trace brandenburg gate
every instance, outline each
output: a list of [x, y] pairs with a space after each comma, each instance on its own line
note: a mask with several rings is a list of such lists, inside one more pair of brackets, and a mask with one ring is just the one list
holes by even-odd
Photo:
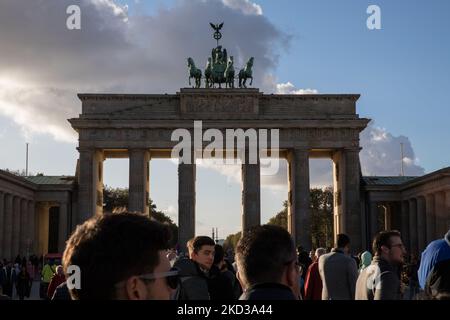
[[[359, 134], [370, 121], [356, 114], [356, 105], [359, 95], [345, 94], [284, 95], [274, 94], [264, 94], [257, 89], [186, 88], [175, 94], [78, 94], [82, 104], [82, 112], [78, 118], [68, 119], [72, 126], [79, 133], [79, 181], [78, 224], [103, 211], [103, 161], [108, 158], [129, 158], [129, 211], [148, 212], [150, 161], [156, 158], [170, 158], [172, 148], [179, 142], [171, 140], [172, 131], [182, 128], [194, 132], [194, 121], [202, 121], [203, 130], [214, 128], [222, 131], [226, 129], [279, 129], [279, 156], [288, 160], [289, 195], [288, 227], [297, 244], [311, 249], [309, 199], [310, 179], [309, 158], [331, 158], [333, 163], [334, 199], [334, 233], [346, 233], [351, 237], [353, 249], [358, 250], [365, 247], [365, 224], [360, 201], [360, 187]], [[196, 163], [180, 163], [178, 169], [179, 244], [183, 247], [187, 240], [195, 235]], [[260, 162], [252, 164], [247, 162], [242, 165], [242, 231], [260, 224]]]

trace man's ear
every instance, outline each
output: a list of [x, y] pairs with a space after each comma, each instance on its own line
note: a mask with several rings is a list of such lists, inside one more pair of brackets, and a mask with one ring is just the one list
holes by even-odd
[[126, 296], [128, 300], [143, 300], [147, 299], [147, 294], [148, 294], [146, 286], [144, 282], [136, 276], [131, 276], [133, 277], [128, 278], [126, 282], [125, 288], [126, 292]]
[[284, 280], [286, 285], [291, 288], [292, 291], [296, 298], [297, 298], [301, 297], [299, 281], [300, 275], [297, 270], [299, 270], [298, 269], [297, 265], [292, 263], [286, 268], [284, 273], [283, 274]]
[[191, 260], [195, 260], [194, 259], [196, 255], [195, 251], [193, 249], [193, 251], [189, 253], [189, 257]]
[[299, 279], [298, 278], [298, 273], [296, 270], [297, 266], [296, 265], [291, 263], [291, 265], [290, 263], [286, 269], [286, 272], [284, 273], [285, 279], [286, 282], [289, 287], [293, 287], [297, 285]]
[[236, 273], [236, 277], [238, 280], [244, 292], [246, 289], [246, 287], [244, 282], [242, 281], [241, 276], [239, 272], [239, 269]]

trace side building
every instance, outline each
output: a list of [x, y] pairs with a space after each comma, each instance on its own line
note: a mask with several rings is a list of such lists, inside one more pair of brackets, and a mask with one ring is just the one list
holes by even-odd
[[[39, 176], [21, 177], [0, 169], [0, 259], [14, 259], [17, 255], [26, 256], [33, 254], [62, 253], [67, 239], [76, 226], [78, 219], [78, 185], [76, 176]], [[440, 238], [450, 229], [450, 167], [442, 169], [419, 177], [385, 176], [363, 176], [361, 181], [362, 228], [367, 250], [371, 248], [371, 240], [378, 231], [390, 229], [400, 230], [408, 252], [418, 256], [430, 241]]]

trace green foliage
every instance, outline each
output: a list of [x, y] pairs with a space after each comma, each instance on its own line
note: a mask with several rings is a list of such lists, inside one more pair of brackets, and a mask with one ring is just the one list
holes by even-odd
[[332, 187], [328, 187], [323, 189], [314, 188], [310, 190], [310, 197], [311, 222], [312, 248], [325, 247], [333, 247], [333, 191]]
[[223, 246], [225, 251], [227, 251], [230, 249], [234, 251], [234, 250], [236, 247], [237, 243], [241, 237], [241, 232], [238, 232], [235, 234], [228, 235], [224, 242], [224, 244]]
[[274, 216], [275, 217], [270, 218], [269, 222], [267, 223], [270, 225], [275, 225], [280, 226], [286, 229], [288, 228], [287, 220], [288, 212], [288, 204], [287, 200], [283, 202], [283, 209]]
[[[331, 186], [324, 189], [314, 188], [310, 189], [310, 203], [311, 223], [308, 227], [312, 237], [312, 248], [325, 247], [333, 247], [333, 190]], [[273, 225], [277, 225], [287, 229], [288, 207], [288, 202], [284, 201], [282, 210], [269, 220], [268, 224]], [[224, 246], [228, 248], [234, 249], [241, 235], [241, 231], [237, 233], [230, 235], [226, 238]]]
[[[105, 186], [103, 191], [103, 195], [104, 211], [107, 213], [115, 213], [126, 212], [128, 209], [128, 203], [129, 193], [127, 188], [113, 188]], [[170, 244], [173, 248], [178, 240], [178, 226], [174, 223], [172, 219], [163, 212], [158, 210], [156, 206], [150, 198], [149, 201], [150, 217], [155, 220], [167, 225], [169, 229], [171, 234], [171, 239]]]

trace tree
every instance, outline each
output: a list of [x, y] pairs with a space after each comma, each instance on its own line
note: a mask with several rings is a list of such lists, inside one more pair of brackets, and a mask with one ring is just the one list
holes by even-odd
[[43, 176], [43, 174], [41, 173], [37, 173], [36, 175], [30, 172], [29, 171], [27, 176], [25, 169], [19, 170], [12, 170], [7, 168], [3, 170], [9, 173], [13, 174], [17, 176], [23, 177], [30, 176]]
[[224, 249], [226, 252], [230, 251], [230, 250], [234, 252], [237, 245], [237, 243], [241, 237], [241, 232], [237, 232], [237, 233], [229, 235], [227, 237], [224, 242], [224, 246], [223, 244]]
[[288, 228], [287, 220], [288, 212], [288, 204], [287, 200], [283, 202], [283, 209], [279, 212], [273, 217], [269, 220], [268, 224], [271, 225], [276, 225], [282, 227], [286, 229]]
[[[112, 188], [105, 186], [103, 191], [103, 195], [104, 211], [108, 213], [108, 212], [113, 214], [122, 212], [126, 212], [128, 209], [128, 203], [129, 193], [127, 188]], [[178, 226], [174, 223], [172, 219], [163, 212], [158, 210], [156, 205], [150, 198], [148, 202], [150, 213], [150, 217], [155, 220], [167, 225], [170, 231], [171, 235], [170, 246], [173, 247], [175, 246], [178, 240]]]
[[331, 186], [324, 189], [314, 188], [310, 190], [310, 199], [311, 221], [312, 248], [325, 247], [333, 247], [333, 190]]
[[[310, 203], [311, 225], [307, 226], [311, 234], [313, 248], [324, 247], [333, 247], [333, 190], [331, 186], [323, 189], [317, 188], [312, 188], [310, 191]], [[288, 211], [288, 201], [283, 201], [283, 209], [268, 221], [268, 224], [273, 225], [277, 225], [287, 229]], [[234, 250], [239, 239], [242, 233], [238, 232], [238, 233], [230, 235], [226, 238], [224, 246], [227, 246]]]

